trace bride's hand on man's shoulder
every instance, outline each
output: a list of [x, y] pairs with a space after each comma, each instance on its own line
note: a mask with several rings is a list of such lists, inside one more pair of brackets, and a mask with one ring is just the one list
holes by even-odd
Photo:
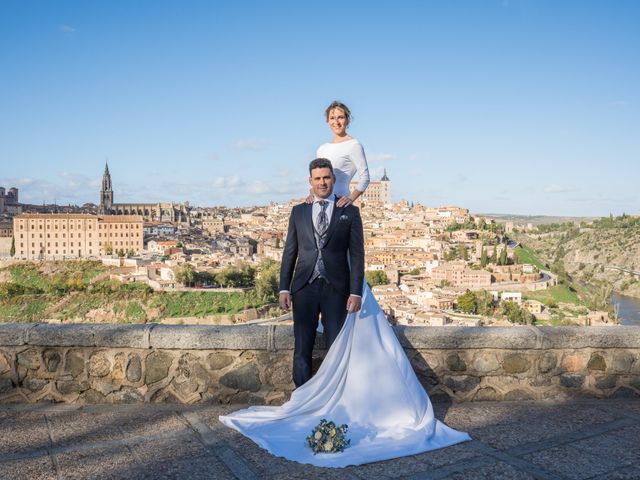
[[346, 196], [341, 196], [336, 203], [337, 208], [341, 208], [349, 205], [353, 203], [352, 199], [350, 197]]

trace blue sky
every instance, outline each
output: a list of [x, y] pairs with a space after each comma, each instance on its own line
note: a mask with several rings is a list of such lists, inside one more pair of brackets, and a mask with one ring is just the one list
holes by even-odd
[[310, 2], [187, 1], [60, 1], [0, 0], [0, 186], [18, 186], [23, 201], [70, 203], [97, 202], [101, 174], [108, 157], [117, 202], [188, 201], [195, 205], [254, 205], [300, 197], [306, 193], [306, 166], [319, 144], [332, 138], [323, 118], [324, 107], [334, 99], [345, 101], [355, 115], [350, 132], [363, 143], [374, 176], [379, 177], [385, 167], [392, 181], [392, 197], [430, 205], [460, 205], [477, 212], [591, 216], [640, 212], [637, 182], [640, 177], [640, 1], [519, 0]]

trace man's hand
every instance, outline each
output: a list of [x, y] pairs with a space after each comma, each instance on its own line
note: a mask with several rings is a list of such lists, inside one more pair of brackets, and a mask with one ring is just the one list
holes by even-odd
[[290, 311], [292, 304], [292, 298], [290, 293], [288, 292], [283, 292], [279, 294], [279, 304], [281, 309], [287, 312]]
[[354, 295], [350, 295], [348, 299], [346, 307], [348, 314], [350, 314], [359, 311], [361, 307], [361, 297], [359, 297]]

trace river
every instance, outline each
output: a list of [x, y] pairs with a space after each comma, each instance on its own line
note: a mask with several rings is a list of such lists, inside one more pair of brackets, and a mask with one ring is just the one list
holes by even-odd
[[640, 325], [640, 298], [633, 297], [616, 294], [611, 295], [611, 304], [617, 304], [619, 309], [618, 314], [621, 325]]

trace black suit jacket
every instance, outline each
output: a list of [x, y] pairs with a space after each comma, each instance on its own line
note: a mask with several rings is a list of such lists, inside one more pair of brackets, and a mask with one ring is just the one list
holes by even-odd
[[[336, 290], [346, 295], [352, 294], [361, 296], [364, 278], [364, 244], [362, 222], [358, 208], [352, 205], [340, 208], [334, 206], [322, 253], [327, 280]], [[287, 236], [283, 254], [280, 275], [280, 290], [288, 290], [293, 294], [308, 283], [313, 273], [318, 254], [314, 233], [312, 213], [312, 204], [303, 203], [293, 207], [290, 217]]]

